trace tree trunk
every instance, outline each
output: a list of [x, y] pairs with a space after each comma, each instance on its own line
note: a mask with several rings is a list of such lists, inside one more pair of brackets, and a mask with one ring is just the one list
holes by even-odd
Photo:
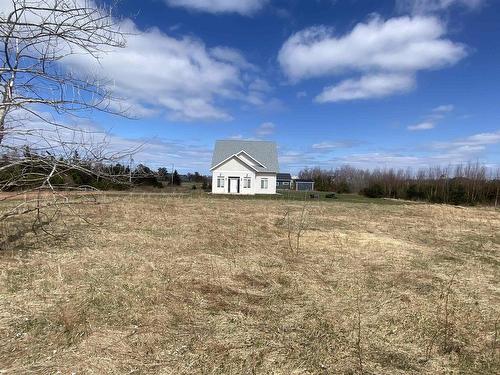
[[0, 107], [0, 145], [1, 145], [4, 138], [5, 132], [5, 119], [9, 109], [9, 107], [8, 103], [10, 103], [11, 99], [11, 84], [12, 80], [10, 80], [3, 86], [2, 99], [2, 104]]

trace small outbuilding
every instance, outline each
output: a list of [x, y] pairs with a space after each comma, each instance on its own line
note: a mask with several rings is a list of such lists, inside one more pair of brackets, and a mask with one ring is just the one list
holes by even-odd
[[276, 185], [277, 189], [291, 189], [292, 187], [292, 178], [290, 173], [278, 173], [277, 176], [277, 180]]
[[312, 180], [300, 179], [296, 179], [295, 181], [294, 179], [295, 189], [297, 191], [314, 191], [314, 181]]

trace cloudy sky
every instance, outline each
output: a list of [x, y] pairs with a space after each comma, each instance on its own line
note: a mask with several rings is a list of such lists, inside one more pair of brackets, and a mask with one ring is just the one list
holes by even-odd
[[415, 167], [473, 161], [480, 161], [492, 166], [500, 166], [500, 22], [500, 2], [493, 0], [399, 0], [381, 1], [347, 0], [122, 0], [114, 12], [123, 30], [129, 32], [127, 48], [104, 55], [97, 66], [81, 56], [65, 62], [76, 69], [98, 71], [111, 79], [112, 89], [127, 100], [136, 120], [97, 114], [91, 120], [92, 126], [109, 130], [116, 145], [146, 144], [136, 159], [154, 167], [174, 165], [183, 172], [208, 172], [213, 144], [216, 139], [263, 139], [277, 141], [279, 148], [281, 170], [295, 172], [306, 166], [334, 167], [346, 163], [360, 167]]

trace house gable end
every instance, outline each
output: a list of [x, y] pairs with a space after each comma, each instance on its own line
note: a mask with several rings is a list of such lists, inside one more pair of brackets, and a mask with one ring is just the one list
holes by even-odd
[[217, 170], [226, 171], [238, 171], [247, 170], [253, 172], [257, 171], [256, 170], [253, 166], [248, 164], [243, 160], [235, 155], [233, 155], [212, 168], [210, 169], [213, 171]]

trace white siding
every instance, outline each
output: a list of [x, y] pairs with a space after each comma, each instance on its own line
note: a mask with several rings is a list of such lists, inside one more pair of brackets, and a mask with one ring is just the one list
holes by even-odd
[[[264, 173], [257, 173], [256, 180], [256, 188], [255, 193], [258, 194], [276, 194], [276, 174]], [[261, 186], [261, 181], [262, 179], [266, 179], [268, 180], [267, 189], [262, 189]]]
[[231, 171], [244, 172], [249, 171], [253, 173], [253, 170], [251, 169], [246, 165], [237, 159], [237, 158], [233, 157], [218, 167], [217, 168], [218, 171]]
[[[229, 178], [234, 177], [240, 179], [240, 194], [244, 195], [265, 194], [276, 194], [276, 173], [257, 173], [235, 157], [233, 157], [212, 171], [212, 193], [217, 194], [228, 194]], [[224, 178], [224, 188], [217, 188], [217, 180], [219, 177]], [[251, 178], [251, 188], [244, 188], [244, 178]], [[268, 180], [268, 185], [267, 189], [261, 189], [261, 181], [264, 177]]]
[[[232, 177], [236, 177], [240, 179], [240, 194], [247, 195], [251, 195], [255, 194], [255, 172], [243, 163], [235, 158], [232, 158], [212, 171], [212, 193], [217, 194], [228, 194], [229, 178]], [[251, 188], [244, 188], [243, 179], [247, 177], [251, 178]], [[217, 188], [217, 181], [218, 177], [224, 177], [224, 188]]]

